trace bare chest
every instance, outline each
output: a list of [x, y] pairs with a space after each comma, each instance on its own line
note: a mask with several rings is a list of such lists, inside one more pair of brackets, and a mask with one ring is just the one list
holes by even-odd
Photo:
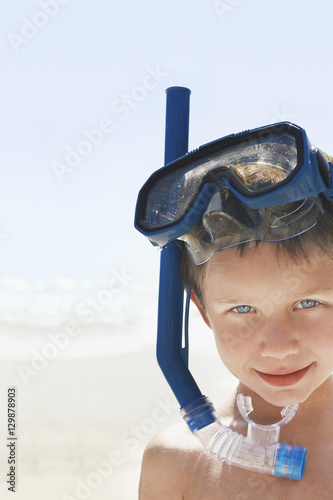
[[295, 481], [278, 478], [270, 475], [254, 473], [224, 464], [210, 457], [204, 456], [197, 461], [190, 479], [184, 500], [267, 500], [286, 500], [291, 498], [295, 500], [312, 500], [316, 498], [333, 498], [333, 476], [327, 461], [315, 457], [307, 461], [306, 469], [302, 481]]

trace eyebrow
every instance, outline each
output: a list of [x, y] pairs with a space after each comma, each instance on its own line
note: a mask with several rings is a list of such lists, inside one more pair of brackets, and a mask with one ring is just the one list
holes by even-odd
[[215, 301], [215, 302], [229, 304], [240, 304], [240, 303], [244, 304], [245, 303], [243, 300], [243, 302], [238, 299], [231, 299], [233, 298], [228, 299], [221, 297], [223, 298], [217, 298]]
[[325, 292], [333, 290], [333, 286], [332, 285], [328, 285], [326, 286], [322, 286], [304, 291], [302, 294], [303, 295], [311, 295], [313, 294]]
[[245, 300], [235, 299], [231, 298], [229, 299], [221, 297], [214, 300], [215, 303], [224, 304], [246, 304], [250, 302], [253, 302], [253, 299], [248, 298]]
[[[333, 291], [333, 285], [329, 285], [325, 286], [322, 286], [302, 291], [296, 295], [305, 297], [308, 296], [322, 293], [324, 292]], [[250, 301], [254, 299], [249, 298], [251, 297], [246, 298], [246, 301], [230, 297], [219, 297], [214, 301], [218, 303], [231, 304], [244, 304], [248, 302], [252, 302]]]

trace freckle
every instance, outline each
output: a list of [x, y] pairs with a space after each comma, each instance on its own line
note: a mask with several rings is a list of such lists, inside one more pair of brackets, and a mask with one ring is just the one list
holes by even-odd
[[251, 336], [254, 330], [253, 329], [253, 328], [246, 327], [242, 327], [238, 329], [238, 333], [237, 337], [243, 339], [245, 339]]

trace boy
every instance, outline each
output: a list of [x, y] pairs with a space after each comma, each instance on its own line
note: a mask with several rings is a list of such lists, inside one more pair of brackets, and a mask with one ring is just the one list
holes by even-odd
[[[308, 448], [304, 476], [301, 481], [292, 481], [227, 465], [208, 454], [183, 424], [163, 431], [148, 444], [143, 459], [140, 487], [140, 500], [194, 500], [241, 499], [308, 499], [333, 497], [333, 478], [330, 473], [333, 450], [333, 430], [331, 424], [333, 413], [333, 333], [333, 247], [332, 240], [333, 218], [330, 164], [325, 160], [321, 152], [306, 147], [305, 133], [298, 126], [284, 125], [263, 128], [222, 143], [188, 157], [159, 174], [162, 197], [158, 196], [159, 185], [155, 182], [153, 186], [155, 199], [154, 224], [161, 232], [164, 226], [155, 219], [169, 214], [171, 205], [178, 221], [169, 220], [164, 229], [174, 236], [180, 224], [184, 227], [176, 237], [184, 245], [182, 269], [185, 286], [192, 290], [191, 297], [207, 325], [212, 329], [220, 358], [239, 381], [236, 391], [216, 409], [222, 423], [241, 435], [246, 435], [247, 424], [241, 415], [236, 402], [237, 393], [251, 396], [254, 410], [250, 417], [259, 424], [266, 425], [279, 421], [281, 408], [296, 402], [300, 405], [295, 417], [281, 429], [280, 442]], [[185, 234], [192, 212], [194, 224]], [[184, 197], [190, 199], [182, 205]]]

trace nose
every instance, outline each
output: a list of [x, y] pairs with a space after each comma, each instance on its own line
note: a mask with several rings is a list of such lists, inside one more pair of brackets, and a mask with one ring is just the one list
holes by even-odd
[[260, 352], [263, 357], [269, 357], [281, 360], [290, 355], [293, 355], [298, 353], [300, 349], [299, 338], [294, 325], [288, 320], [284, 320], [280, 319], [276, 321], [272, 321], [263, 334], [260, 344]]

